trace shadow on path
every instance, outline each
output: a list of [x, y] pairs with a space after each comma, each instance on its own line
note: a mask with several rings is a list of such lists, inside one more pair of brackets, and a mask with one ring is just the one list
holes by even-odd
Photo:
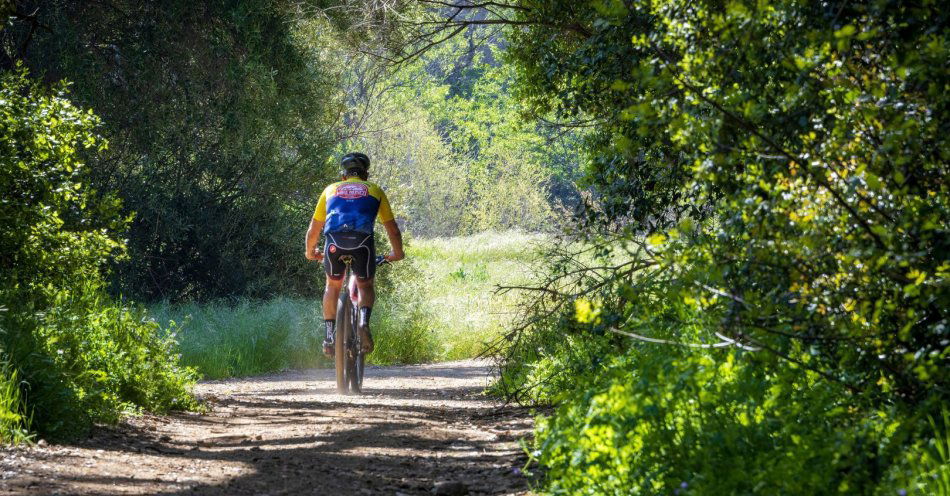
[[[326, 387], [326, 381], [306, 388], [293, 385], [302, 382], [316, 383], [314, 375], [295, 372], [285, 375], [205, 384], [202, 393], [213, 398], [213, 412], [206, 415], [182, 414], [159, 418], [152, 424], [134, 422], [121, 428], [104, 428], [75, 448], [79, 453], [52, 459], [49, 470], [35, 470], [33, 476], [16, 479], [0, 488], [19, 489], [28, 494], [107, 494], [111, 493], [170, 494], [428, 494], [439, 481], [458, 481], [466, 485], [471, 494], [525, 494], [528, 482], [517, 470], [527, 461], [516, 440], [530, 432], [531, 422], [527, 412], [519, 409], [492, 410], [496, 407], [483, 398], [479, 381], [485, 382], [484, 367], [428, 367], [387, 368], [374, 371], [373, 385], [361, 396], [341, 396]], [[90, 452], [99, 455], [89, 464]], [[53, 483], [36, 485], [43, 479]]]

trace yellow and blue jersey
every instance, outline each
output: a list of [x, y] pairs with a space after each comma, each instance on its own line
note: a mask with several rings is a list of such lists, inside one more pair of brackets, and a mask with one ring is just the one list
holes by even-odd
[[376, 184], [353, 177], [330, 185], [324, 190], [319, 199], [313, 216], [315, 220], [325, 222], [324, 232], [356, 231], [371, 234], [376, 218], [382, 223], [395, 219], [387, 197], [381, 188]]

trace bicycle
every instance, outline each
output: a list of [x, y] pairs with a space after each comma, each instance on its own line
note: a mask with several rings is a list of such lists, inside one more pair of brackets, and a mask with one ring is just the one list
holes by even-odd
[[[360, 394], [362, 390], [365, 362], [361, 339], [358, 329], [359, 312], [358, 307], [358, 289], [356, 275], [351, 272], [352, 256], [341, 256], [339, 260], [345, 264], [343, 284], [337, 306], [335, 346], [335, 367], [337, 391], [341, 394], [353, 393]], [[377, 256], [375, 262], [378, 267], [389, 262], [383, 256]]]

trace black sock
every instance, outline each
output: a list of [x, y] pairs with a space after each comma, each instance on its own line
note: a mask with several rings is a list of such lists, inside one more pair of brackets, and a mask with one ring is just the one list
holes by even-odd
[[372, 307], [361, 306], [359, 309], [360, 316], [359, 321], [359, 325], [362, 326], [368, 327], [369, 325], [372, 309]]
[[331, 320], [325, 320], [326, 336], [326, 340], [329, 342], [333, 342], [335, 331], [335, 320]]

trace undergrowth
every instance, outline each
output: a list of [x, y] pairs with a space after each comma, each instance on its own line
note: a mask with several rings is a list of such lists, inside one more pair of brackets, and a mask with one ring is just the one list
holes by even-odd
[[0, 444], [17, 444], [28, 441], [32, 438], [27, 428], [30, 419], [26, 416], [26, 404], [20, 391], [20, 383], [17, 371], [11, 367], [7, 361], [0, 361]]

